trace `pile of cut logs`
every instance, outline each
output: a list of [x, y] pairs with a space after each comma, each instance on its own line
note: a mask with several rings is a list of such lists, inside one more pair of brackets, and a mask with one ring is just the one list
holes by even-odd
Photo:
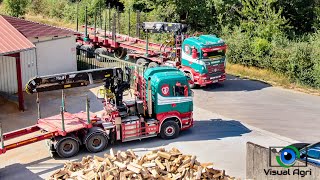
[[143, 156], [139, 157], [131, 150], [114, 152], [111, 148], [110, 150], [110, 154], [104, 154], [104, 157], [92, 156], [83, 157], [81, 162], [67, 162], [62, 169], [58, 170], [49, 177], [48, 180], [65, 179], [72, 180], [76, 179], [87, 180], [111, 180], [142, 179], [153, 179], [174, 180], [181, 179], [185, 180], [204, 179], [231, 180], [235, 179], [225, 174], [224, 170], [219, 170], [213, 169], [213, 163], [201, 163], [196, 160], [196, 156], [186, 155], [182, 154], [177, 148], [172, 148], [169, 152], [162, 148], [157, 150], [151, 151]]

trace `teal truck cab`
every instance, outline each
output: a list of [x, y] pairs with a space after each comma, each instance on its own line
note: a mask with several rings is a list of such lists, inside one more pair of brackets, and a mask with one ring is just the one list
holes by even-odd
[[[185, 74], [176, 68], [170, 67], [156, 67], [147, 69], [143, 76], [135, 75], [135, 94], [137, 98], [138, 109], [142, 110], [139, 112], [147, 122], [151, 120], [156, 121], [157, 127], [157, 134], [166, 139], [177, 137], [180, 130], [184, 130], [193, 126], [193, 93], [189, 86], [189, 78], [185, 76]], [[140, 103], [141, 107], [138, 107]]]
[[218, 82], [223, 82], [226, 78], [225, 70], [226, 64], [226, 57], [225, 55], [227, 46], [223, 40], [214, 35], [201, 35], [198, 37], [190, 37], [185, 39], [182, 44], [181, 63], [182, 67], [180, 70], [184, 71], [192, 80], [194, 83], [189, 85], [192, 89], [195, 85], [206, 86], [206, 85]]

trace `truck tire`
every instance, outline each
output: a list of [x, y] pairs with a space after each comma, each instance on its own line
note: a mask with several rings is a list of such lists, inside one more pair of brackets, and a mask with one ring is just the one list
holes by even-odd
[[159, 65], [159, 64], [155, 62], [150, 62], [148, 66], [148, 68], [152, 68], [160, 66]]
[[94, 47], [93, 47], [89, 45], [84, 45], [80, 47], [82, 48], [81, 49], [80, 54], [84, 57], [89, 58], [93, 58], [94, 56]]
[[180, 129], [177, 123], [173, 120], [168, 120], [170, 121], [166, 121], [162, 124], [161, 128], [160, 133], [161, 138], [166, 139], [173, 139], [177, 137], [178, 137], [180, 130]]
[[191, 85], [189, 82], [189, 86], [191, 89], [195, 89], [197, 85], [195, 83], [194, 84], [194, 79], [192, 74], [188, 72], [188, 73], [185, 74], [189, 77], [190, 77], [190, 78], [193, 82]]
[[108, 51], [104, 48], [98, 48], [94, 51], [95, 57], [99, 62], [101, 62], [106, 58], [102, 58], [100, 55], [100, 54], [105, 55], [109, 54], [108, 53]]
[[75, 155], [79, 152], [79, 143], [75, 138], [71, 137], [64, 137], [59, 140], [56, 145], [56, 151], [59, 156], [63, 158], [67, 158], [71, 157]]
[[148, 61], [147, 60], [143, 58], [138, 58], [140, 59], [137, 59], [136, 63], [137, 65], [146, 66], [148, 65]]
[[114, 57], [117, 58], [121, 59], [125, 57], [127, 53], [126, 49], [125, 49], [121, 47], [119, 48], [117, 48], [114, 52]]
[[107, 146], [108, 144], [108, 140], [107, 136], [101, 128], [91, 128], [85, 138], [84, 143], [86, 147], [86, 149], [90, 152], [95, 153], [103, 151]]
[[77, 42], [76, 45], [76, 55], [80, 55], [80, 51], [82, 44], [83, 43]]

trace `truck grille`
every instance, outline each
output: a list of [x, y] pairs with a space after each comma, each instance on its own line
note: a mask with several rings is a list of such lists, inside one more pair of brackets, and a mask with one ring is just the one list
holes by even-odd
[[220, 73], [224, 71], [224, 64], [219, 64], [217, 65], [207, 65], [206, 67], [208, 71], [209, 74], [215, 74]]

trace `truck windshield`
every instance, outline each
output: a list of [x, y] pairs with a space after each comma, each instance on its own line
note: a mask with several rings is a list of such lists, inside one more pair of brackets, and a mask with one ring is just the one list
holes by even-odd
[[225, 56], [225, 52], [222, 50], [218, 50], [220, 51], [207, 52], [206, 54], [208, 55], [203, 57], [205, 58], [211, 58], [209, 59], [217, 58]]

